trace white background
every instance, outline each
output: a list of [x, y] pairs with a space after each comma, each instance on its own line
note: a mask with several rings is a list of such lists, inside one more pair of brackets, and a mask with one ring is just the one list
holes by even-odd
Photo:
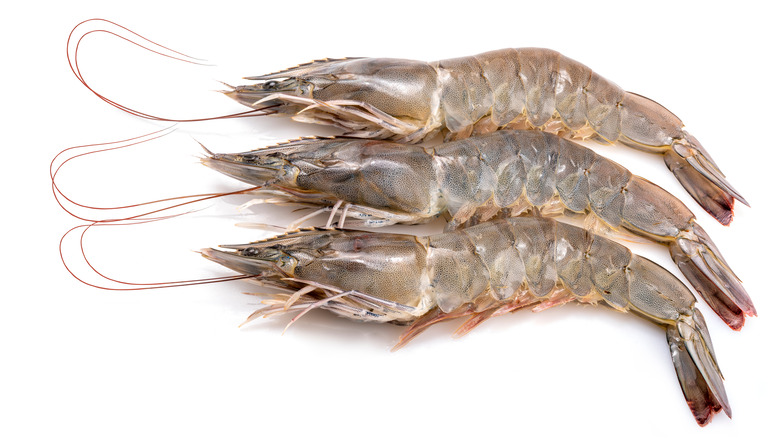
[[[0, 436], [275, 436], [280, 435], [355, 436], [490, 436], [549, 435], [650, 436], [702, 434], [709, 436], [766, 436], [776, 427], [778, 320], [778, 114], [777, 7], [761, 2], [683, 4], [679, 2], [472, 2], [307, 2], [221, 2], [204, 7], [189, 3], [133, 1], [122, 7], [105, 2], [29, 3], [0, 17], [3, 46], [3, 202], [2, 298], [0, 314]], [[95, 17], [112, 19], [160, 43], [211, 62], [216, 67], [200, 67], [166, 60], [103, 34], [86, 37], [80, 53], [84, 76], [99, 91], [135, 109], [173, 118], [219, 115], [244, 109], [217, 93], [219, 79], [230, 82], [322, 57], [367, 56], [436, 60], [506, 47], [547, 46], [584, 63], [622, 87], [657, 100], [682, 118], [753, 207], [737, 206], [734, 224], [723, 228], [703, 212], [678, 185], [659, 157], [596, 145], [596, 149], [676, 194], [693, 210], [745, 284], [761, 315], [733, 333], [703, 304], [735, 417], [730, 420], [721, 413], [705, 430], [696, 426], [678, 386], [662, 330], [645, 321], [602, 308], [570, 305], [540, 313], [522, 312], [489, 321], [461, 340], [449, 338], [458, 323], [435, 326], [399, 352], [389, 352], [403, 328], [351, 322], [313, 311], [281, 336], [287, 318], [258, 321], [240, 329], [236, 326], [259, 305], [251, 285], [239, 282], [183, 288], [127, 292], [98, 290], [75, 281], [62, 266], [56, 247], [63, 232], [80, 223], [55, 205], [47, 168], [56, 153], [69, 146], [131, 138], [170, 125], [144, 121], [107, 106], [82, 86], [69, 70], [65, 55], [67, 34], [79, 21]], [[292, 137], [334, 132], [275, 119], [181, 124], [173, 135], [142, 146], [75, 162], [61, 172], [60, 187], [77, 201], [105, 207], [171, 196], [242, 188], [197, 164], [198, 140], [217, 151], [244, 150]], [[151, 225], [93, 229], [84, 243], [93, 264], [108, 275], [130, 282], [181, 280], [228, 274], [192, 251], [200, 248], [257, 239], [263, 232], [234, 226], [237, 222], [287, 223], [291, 210], [266, 206], [239, 213], [237, 206], [249, 198], [232, 198], [203, 204], [199, 213]], [[645, 244], [634, 247], [679, 275], [664, 249]], [[75, 238], [65, 244], [65, 258], [87, 279], [94, 280], [79, 260]]]

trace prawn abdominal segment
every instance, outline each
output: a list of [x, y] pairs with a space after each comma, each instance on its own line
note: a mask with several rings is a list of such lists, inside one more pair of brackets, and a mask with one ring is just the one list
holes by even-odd
[[630, 252], [627, 248], [582, 229], [547, 219], [531, 217], [499, 220], [427, 237], [353, 231], [315, 229], [299, 231], [244, 245], [227, 245], [224, 250], [204, 249], [202, 253], [205, 257], [244, 274], [256, 275], [259, 281], [283, 291], [272, 296], [254, 317], [318, 307], [352, 319], [406, 324], [411, 326], [401, 339], [403, 345], [431, 324], [453, 317], [470, 316], [458, 334], [466, 333], [488, 318], [532, 305], [539, 310], [575, 300], [584, 303], [604, 303], [619, 311], [641, 316], [665, 328], [674, 363], [684, 395], [698, 423], [704, 425], [721, 409], [730, 416], [730, 408], [703, 317], [694, 306], [695, 298], [679, 280], [659, 266]]
[[449, 216], [449, 230], [499, 217], [517, 216], [534, 210], [547, 215], [569, 212], [592, 214], [611, 229], [621, 229], [669, 246], [672, 257], [697, 290], [726, 323], [734, 329], [741, 329], [746, 316], [757, 314], [750, 298], [709, 237], [695, 221], [694, 216], [681, 201], [659, 187], [585, 148], [555, 135], [538, 131], [500, 131], [485, 136], [464, 139], [429, 148], [367, 139], [339, 138], [331, 139], [309, 138], [241, 154], [210, 154], [201, 160], [209, 167], [250, 184], [260, 186], [259, 194], [286, 201], [335, 207], [346, 202], [340, 223], [352, 226], [380, 226], [395, 223], [416, 223], [428, 221], [439, 215]]

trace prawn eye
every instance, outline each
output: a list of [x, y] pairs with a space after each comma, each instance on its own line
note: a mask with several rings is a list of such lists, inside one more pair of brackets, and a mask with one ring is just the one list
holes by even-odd
[[279, 82], [274, 80], [270, 81], [269, 81], [263, 84], [265, 89], [270, 89], [275, 88], [278, 86]]
[[259, 255], [260, 251], [256, 248], [252, 247], [245, 249], [241, 251], [241, 255], [251, 257]]

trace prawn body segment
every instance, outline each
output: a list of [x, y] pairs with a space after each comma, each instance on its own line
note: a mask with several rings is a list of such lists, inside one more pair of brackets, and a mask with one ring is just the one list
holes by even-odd
[[547, 49], [525, 48], [499, 50], [472, 56], [428, 63], [398, 59], [359, 58], [318, 61], [271, 74], [246, 78], [259, 83], [235, 87], [225, 93], [242, 104], [263, 110], [265, 114], [288, 114], [298, 121], [332, 125], [355, 137], [391, 139], [403, 143], [420, 142], [441, 132], [448, 141], [505, 129], [541, 129], [610, 144], [618, 143], [648, 152], [664, 154], [667, 165], [699, 204], [722, 223], [727, 224], [732, 220], [734, 198], [748, 204], [728, 182], [698, 141], [684, 130], [682, 121], [658, 103], [639, 95], [625, 91], [579, 62]]
[[349, 206], [342, 215], [350, 217], [344, 224], [366, 226], [425, 222], [439, 215], [449, 216], [449, 230], [499, 217], [517, 216], [532, 210], [561, 214], [564, 210], [594, 215], [611, 228], [625, 230], [668, 246], [676, 263], [713, 309], [734, 329], [741, 329], [746, 315], [755, 315], [755, 309], [747, 293], [709, 237], [696, 223], [694, 216], [681, 201], [659, 187], [585, 148], [555, 135], [539, 131], [500, 131], [485, 136], [468, 138], [429, 148], [364, 139], [304, 139], [243, 154], [211, 154], [202, 160], [207, 166], [251, 184], [261, 186], [260, 193], [299, 203], [334, 205], [343, 202]]
[[730, 415], [730, 409], [707, 330], [700, 313], [694, 307], [695, 299], [683, 284], [667, 271], [646, 259], [634, 255], [625, 247], [576, 227], [541, 218], [514, 218], [495, 221], [427, 237], [418, 237], [356, 231], [328, 230], [301, 231], [245, 245], [228, 245], [226, 250], [203, 249], [203, 256], [244, 274], [256, 275], [259, 281], [283, 290], [264, 302], [268, 304], [253, 316], [262, 316], [316, 306], [356, 320], [410, 324], [409, 333], [414, 335], [432, 323], [453, 316], [471, 316], [467, 331], [489, 317], [532, 305], [542, 309], [575, 300], [585, 303], [602, 302], [619, 311], [637, 314], [666, 328], [673, 359], [684, 394], [698, 422], [704, 425], [722, 408]]

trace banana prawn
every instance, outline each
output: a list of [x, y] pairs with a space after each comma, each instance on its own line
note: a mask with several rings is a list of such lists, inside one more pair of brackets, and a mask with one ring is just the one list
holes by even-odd
[[304, 230], [248, 244], [222, 246], [222, 250], [202, 249], [203, 256], [245, 275], [252, 275], [258, 283], [281, 290], [264, 301], [267, 305], [250, 316], [249, 320], [262, 316], [321, 308], [345, 317], [361, 321], [388, 322], [410, 326], [398, 342], [400, 347], [431, 325], [447, 319], [469, 317], [458, 332], [463, 335], [489, 318], [532, 306], [537, 311], [574, 301], [593, 304], [602, 303], [622, 312], [638, 315], [665, 328], [672, 358], [683, 393], [696, 420], [702, 426], [721, 410], [731, 417], [731, 411], [706, 325], [701, 314], [695, 307], [695, 298], [675, 276], [647, 259], [634, 255], [625, 247], [580, 228], [547, 219], [530, 217], [495, 221], [427, 237], [342, 230]]

